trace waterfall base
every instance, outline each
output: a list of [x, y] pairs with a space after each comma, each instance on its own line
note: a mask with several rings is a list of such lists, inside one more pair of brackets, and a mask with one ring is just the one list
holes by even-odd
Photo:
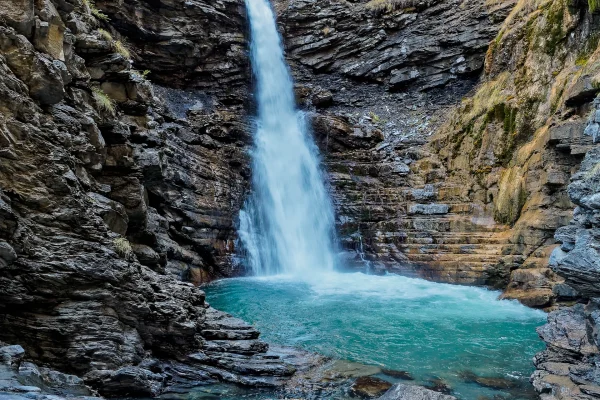
[[529, 383], [529, 376], [533, 370], [532, 356], [543, 347], [534, 329], [545, 321], [545, 313], [524, 307], [515, 301], [497, 301], [499, 293], [479, 288], [441, 284], [392, 275], [375, 276], [358, 273], [344, 274], [330, 273], [300, 282], [289, 277], [247, 278], [219, 281], [206, 288], [208, 299], [211, 304], [254, 324], [264, 334], [263, 339], [269, 342], [300, 347], [342, 360], [350, 360], [374, 368], [369, 374], [395, 384], [410, 377], [412, 383], [451, 393], [460, 399], [472, 400], [498, 397], [514, 399], [536, 398]]

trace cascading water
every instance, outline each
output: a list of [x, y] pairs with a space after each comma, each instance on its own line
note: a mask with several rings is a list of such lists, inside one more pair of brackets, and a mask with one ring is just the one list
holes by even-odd
[[255, 275], [272, 275], [281, 273], [310, 276], [316, 272], [332, 270], [335, 264], [334, 243], [334, 214], [320, 168], [318, 150], [309, 133], [304, 116], [296, 107], [291, 75], [284, 58], [282, 42], [277, 29], [274, 13], [268, 0], [246, 0], [251, 32], [251, 61], [256, 82], [257, 114], [252, 155], [253, 169], [253, 191], [240, 214], [239, 235], [247, 254], [247, 260]]

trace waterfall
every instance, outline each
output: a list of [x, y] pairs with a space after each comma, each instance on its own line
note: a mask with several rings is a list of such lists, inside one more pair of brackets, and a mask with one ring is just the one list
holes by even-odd
[[304, 116], [296, 107], [292, 77], [284, 57], [282, 42], [278, 32], [274, 13], [268, 0], [246, 0], [246, 4], [251, 32], [251, 59], [256, 87], [257, 116], [254, 131], [254, 145], [252, 151], [252, 192], [240, 213], [239, 236], [246, 253], [248, 263], [255, 275], [293, 274], [314, 276], [317, 272], [332, 270], [335, 263], [334, 245], [335, 241], [334, 217], [333, 208], [325, 186], [322, 172], [320, 168], [318, 149], [314, 143]]

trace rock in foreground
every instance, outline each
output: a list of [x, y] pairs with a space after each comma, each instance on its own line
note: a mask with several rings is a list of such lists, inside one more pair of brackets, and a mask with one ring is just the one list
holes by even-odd
[[455, 396], [446, 395], [418, 386], [402, 384], [397, 384], [382, 396], [378, 400], [456, 400]]

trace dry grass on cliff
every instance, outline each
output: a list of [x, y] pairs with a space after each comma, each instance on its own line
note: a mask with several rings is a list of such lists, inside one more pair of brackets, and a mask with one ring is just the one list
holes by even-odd
[[113, 42], [113, 38], [111, 34], [107, 31], [104, 29], [100, 29], [102, 28], [98, 29], [98, 34], [99, 32], [100, 37], [107, 41], [112, 43]]
[[95, 86], [92, 90], [93, 97], [99, 109], [109, 112], [110, 114], [114, 114], [116, 110], [114, 100], [109, 97], [103, 90]]
[[121, 55], [126, 59], [131, 59], [131, 53], [129, 49], [120, 41], [115, 41], [113, 45], [116, 52]]
[[122, 237], [114, 240], [113, 243], [116, 249], [116, 251], [122, 258], [129, 259], [133, 254], [133, 250], [131, 245], [127, 239]]

